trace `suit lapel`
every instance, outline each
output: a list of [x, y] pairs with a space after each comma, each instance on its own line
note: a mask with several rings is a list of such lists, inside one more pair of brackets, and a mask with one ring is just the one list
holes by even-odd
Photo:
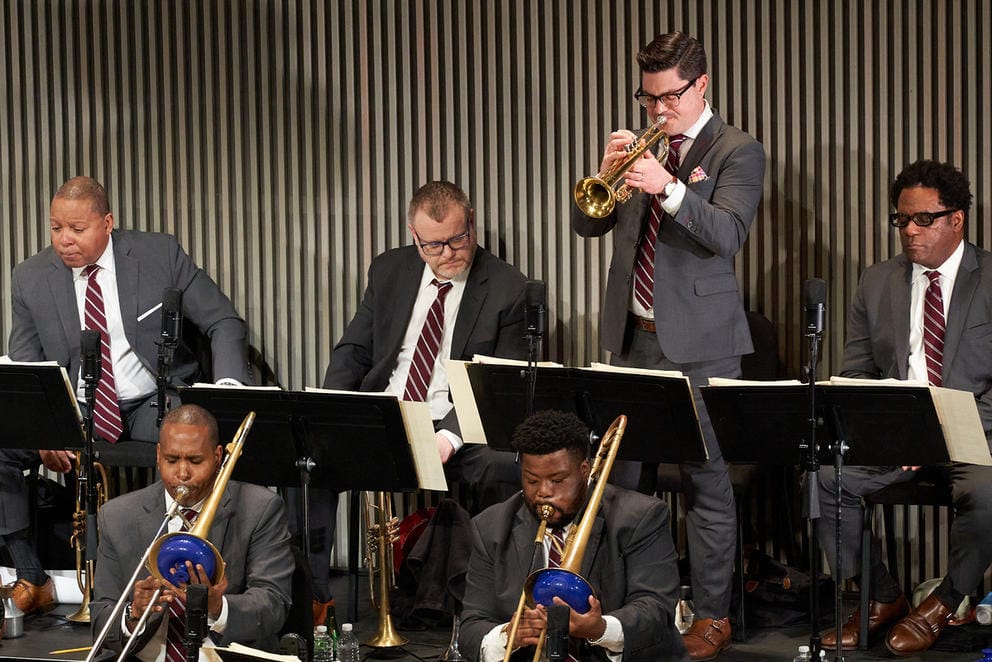
[[704, 156], [712, 146], [723, 129], [724, 123], [715, 112], [713, 116], [704, 126], [690, 147], [688, 152], [681, 161], [678, 171], [678, 176], [680, 180], [688, 185], [689, 174], [698, 166]]
[[[62, 327], [67, 347], [67, 353], [72, 364], [72, 357], [78, 357], [80, 352], [80, 332], [81, 328], [80, 319], [71, 269], [65, 266], [54, 250], [52, 256], [52, 267], [47, 276], [48, 285], [54, 304], [55, 312]], [[76, 375], [70, 374], [69, 379], [74, 382], [78, 379]]]
[[136, 347], [138, 338], [137, 320], [138, 314], [138, 298], [140, 271], [140, 264], [138, 260], [131, 257], [131, 246], [124, 235], [116, 231], [113, 235], [114, 241], [114, 254], [118, 296], [122, 321], [127, 339], [132, 347]]
[[234, 508], [232, 504], [232, 490], [237, 488], [229, 482], [213, 519], [208, 535], [208, 539], [212, 542], [219, 552], [223, 552], [225, 540], [228, 530], [229, 524], [234, 513]]
[[489, 256], [483, 248], [478, 247], [461, 300], [453, 331], [450, 358], [455, 359], [471, 360], [471, 356], [464, 356], [465, 349], [469, 338], [478, 318], [488, 293], [489, 268], [488, 263]]
[[[381, 332], [385, 339], [384, 347], [389, 348], [389, 371], [394, 366], [401, 347], [418, 294], [424, 266], [415, 248], [413, 252], [409, 253], [410, 257], [400, 269], [396, 270], [395, 278], [390, 284], [388, 292], [377, 292], [377, 297], [385, 297], [393, 301], [394, 305], [387, 315], [377, 315], [377, 323], [382, 325]], [[386, 379], [388, 383], [388, 373]]]
[[890, 301], [890, 314], [894, 324], [894, 341], [896, 364], [899, 379], [905, 380], [908, 376], [909, 344], [912, 265], [908, 260], [903, 257], [901, 268], [892, 273], [889, 290], [892, 294]]
[[945, 333], [942, 363], [942, 379], [946, 379], [949, 366], [952, 365], [963, 333], [968, 310], [970, 310], [972, 302], [980, 281], [980, 274], [977, 260], [973, 246], [966, 243], [964, 253], [955, 280], [950, 306], [945, 324]]
[[522, 581], [533, 571], [544, 567], [544, 558], [534, 552], [536, 545], [534, 541], [537, 529], [534, 518], [528, 510], [526, 503], [522, 503], [515, 515], [515, 523], [512, 529], [512, 536], [513, 554], [509, 555], [516, 560], [517, 566], [514, 570], [516, 576]]

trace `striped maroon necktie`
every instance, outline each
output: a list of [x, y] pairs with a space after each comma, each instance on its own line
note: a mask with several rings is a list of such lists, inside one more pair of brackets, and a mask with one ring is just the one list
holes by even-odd
[[84, 309], [85, 328], [98, 331], [101, 336], [101, 375], [95, 392], [92, 413], [94, 429], [99, 436], [111, 443], [116, 443], [123, 434], [123, 424], [119, 406], [111, 355], [110, 340], [102, 291], [96, 277], [100, 267], [94, 264], [86, 266], [82, 273], [88, 280], [85, 294]]
[[551, 537], [548, 552], [548, 568], [556, 568], [560, 567], [563, 549], [565, 542], [563, 528], [553, 528], [550, 534]]
[[443, 333], [444, 323], [444, 301], [453, 284], [449, 282], [443, 282], [433, 279], [431, 284], [437, 287], [437, 295], [428, 312], [412, 360], [403, 399], [407, 401], [425, 401], [428, 391]]
[[940, 273], [935, 270], [925, 272], [930, 282], [925, 294], [923, 321], [923, 338], [928, 380], [931, 385], [942, 386], [942, 358], [944, 345], [945, 321], [942, 293], [939, 281]]
[[[649, 311], [653, 308], [654, 263], [655, 257], [655, 247], [662, 217], [664, 213], [657, 195], [652, 195], [647, 225], [639, 243], [634, 273], [635, 278], [634, 295], [639, 304]], [[679, 161], [679, 152], [681, 145], [686, 138], [685, 134], [678, 134], [669, 138], [669, 150], [665, 164], [665, 168], [674, 176], [678, 172]]]
[[[186, 621], [185, 623], [186, 608], [185, 601], [177, 595], [169, 604], [169, 617], [167, 630], [165, 662], [185, 662], [186, 658], [185, 639]], [[183, 522], [181, 527], [181, 531], [187, 531], [196, 518], [198, 512], [193, 509], [182, 509]]]

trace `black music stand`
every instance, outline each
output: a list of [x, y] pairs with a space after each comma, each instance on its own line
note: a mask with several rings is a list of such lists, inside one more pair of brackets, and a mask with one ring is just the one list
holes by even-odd
[[[837, 487], [838, 548], [840, 544], [840, 497], [843, 465], [871, 466], [939, 464], [949, 462], [949, 456], [938, 414], [929, 387], [852, 385], [815, 386], [817, 437], [822, 440], [814, 451], [821, 464], [835, 463]], [[728, 462], [773, 465], [803, 465], [808, 458], [810, 429], [809, 387], [804, 385], [734, 385], [702, 387], [701, 391], [723, 455]], [[835, 626], [839, 634], [842, 616], [840, 608], [841, 577], [835, 577]], [[810, 503], [811, 546], [817, 544], [812, 520], [818, 517], [819, 503]], [[811, 641], [819, 641], [818, 618], [811, 618]], [[810, 567], [812, 581], [817, 582], [818, 568]], [[811, 605], [811, 616], [818, 613], [819, 605]], [[835, 659], [844, 659], [838, 646]], [[815, 601], [816, 591], [811, 591], [811, 602]]]
[[349, 522], [349, 586], [352, 597], [349, 615], [351, 621], [357, 621], [359, 526], [357, 490], [394, 492], [419, 490], [419, 482], [399, 403], [396, 398], [376, 394], [303, 392], [260, 389], [189, 387], [181, 389], [181, 402], [201, 405], [217, 417], [221, 439], [232, 438], [247, 411], [256, 411], [256, 417], [250, 438], [233, 473], [234, 479], [266, 486], [302, 487], [304, 554], [309, 554], [309, 490], [310, 486], [352, 492]]
[[32, 365], [0, 364], [0, 447], [9, 448], [44, 450], [55, 449], [82, 450], [86, 446], [78, 407], [73, 389], [63, 367], [55, 365]]
[[[707, 456], [688, 380], [684, 378], [576, 368], [538, 367], [533, 410], [556, 409], [576, 413], [593, 431], [604, 431], [618, 415], [627, 414], [628, 423], [617, 459], [649, 463], [705, 461]], [[527, 381], [526, 372], [515, 366], [471, 363], [466, 366], [487, 443], [498, 450], [511, 450], [511, 433], [525, 418]]]

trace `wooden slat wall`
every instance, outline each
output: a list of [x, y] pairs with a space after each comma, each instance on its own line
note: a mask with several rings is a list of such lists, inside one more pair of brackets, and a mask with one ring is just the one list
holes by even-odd
[[287, 389], [319, 384], [334, 343], [357, 308], [370, 258], [382, 250], [406, 243], [405, 205], [415, 188], [431, 178], [451, 178], [466, 189], [477, 207], [482, 242], [530, 276], [548, 280], [554, 323], [549, 344], [550, 358], [574, 365], [605, 357], [598, 348], [600, 302], [611, 250], [610, 241], [573, 237], [567, 220], [573, 183], [595, 169], [608, 131], [645, 124], [631, 94], [639, 82], [633, 53], [658, 33], [678, 28], [700, 37], [711, 56], [711, 102], [727, 121], [755, 135], [765, 146], [769, 164], [759, 216], [737, 264], [748, 306], [774, 321], [787, 374], [794, 376], [805, 358], [800, 329], [802, 283], [808, 277], [826, 278], [830, 292], [823, 373], [839, 368], [846, 306], [864, 267], [898, 253], [898, 237], [886, 224], [888, 183], [906, 163], [924, 156], [953, 161], [970, 176], [976, 204], [969, 220], [968, 239], [991, 249], [992, 137], [992, 5], [981, 0], [897, 0], [887, 1], [719, 0], [254, 0], [0, 0], [0, 351], [10, 330], [9, 270], [47, 244], [45, 217], [51, 193], [69, 176], [88, 173], [107, 185], [119, 226], [172, 232], [227, 292], [250, 324], [251, 342]]

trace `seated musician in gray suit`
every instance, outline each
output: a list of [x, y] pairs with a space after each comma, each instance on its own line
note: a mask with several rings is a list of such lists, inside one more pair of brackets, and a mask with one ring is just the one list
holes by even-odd
[[[865, 270], [849, 312], [842, 375], [857, 378], [913, 380], [974, 393], [987, 440], [992, 445], [992, 254], [965, 240], [965, 225], [972, 198], [966, 176], [951, 164], [925, 160], [908, 165], [892, 184], [890, 223], [897, 228], [904, 253]], [[914, 657], [932, 646], [963, 598], [979, 586], [992, 558], [992, 467], [954, 463], [939, 467], [850, 467], [844, 470], [842, 486], [842, 568], [844, 578], [859, 578], [862, 590], [870, 593], [869, 634], [881, 633], [894, 622], [885, 642], [894, 655]], [[873, 541], [873, 567], [861, 568], [861, 497], [896, 482], [910, 480], [919, 470], [942, 473], [951, 486], [955, 515], [949, 536], [950, 548], [947, 576], [916, 609], [911, 610], [905, 596], [882, 562], [880, 541]], [[821, 512], [817, 530], [832, 571], [836, 575], [836, 517], [834, 503], [837, 488], [832, 467], [819, 472]], [[843, 626], [841, 648], [850, 651], [859, 646], [859, 611]], [[822, 635], [824, 649], [838, 646], [833, 628]]]
[[[589, 495], [588, 429], [574, 414], [548, 410], [535, 413], [517, 428], [512, 441], [520, 453], [522, 492], [482, 512], [473, 521], [473, 548], [468, 567], [460, 636], [461, 649], [470, 660], [494, 662], [504, 659], [507, 645], [516, 651], [513, 659], [530, 660], [542, 629], [547, 624], [547, 610], [542, 606], [523, 610], [514, 640], [510, 642], [511, 623], [526, 577], [534, 570], [555, 566], [563, 552], [551, 541], [555, 535], [566, 541], [572, 529], [585, 521]], [[673, 622], [679, 581], [676, 555], [669, 527], [669, 510], [663, 501], [608, 484], [590, 525], [588, 543], [582, 555], [581, 572], [596, 592], [589, 600], [588, 612], [569, 611], [570, 654], [579, 661], [619, 660], [653, 662], [687, 659], [686, 649]], [[552, 507], [543, 546], [535, 543], [542, 505]]]
[[[213, 376], [219, 383], [248, 383], [249, 377], [247, 358], [246, 327], [231, 302], [170, 235], [116, 229], [105, 188], [92, 178], [79, 176], [66, 181], [53, 196], [50, 211], [51, 246], [18, 265], [13, 271], [11, 296], [13, 323], [7, 347], [10, 358], [16, 361], [55, 361], [65, 367], [82, 403], [84, 386], [80, 372], [80, 330], [99, 330], [102, 338], [102, 372], [93, 412], [95, 436], [110, 443], [125, 438], [153, 443], [157, 440], [156, 377], [163, 291], [168, 288], [181, 289], [183, 314], [210, 340]], [[28, 540], [28, 502], [22, 470], [42, 462], [52, 470], [67, 472], [72, 469], [72, 454], [62, 451], [0, 450], [0, 531], [18, 574], [14, 599], [25, 613], [49, 608], [54, 603], [53, 588]], [[182, 342], [174, 353], [171, 375], [175, 384], [188, 383], [198, 371], [197, 360]]]
[[[210, 643], [226, 646], [234, 642], [274, 651], [291, 602], [291, 579], [294, 568], [284, 503], [279, 496], [266, 488], [231, 480], [226, 486], [206, 536], [227, 564], [223, 578], [213, 582], [200, 565], [185, 564], [191, 583], [209, 585], [206, 609]], [[93, 633], [101, 632], [118, 598], [124, 593], [130, 578], [174, 502], [179, 499], [181, 512], [169, 520], [168, 532], [187, 530], [200, 514], [207, 498], [212, 494], [224, 454], [214, 416], [198, 405], [183, 405], [169, 412], [163, 420], [156, 458], [162, 481], [109, 501], [99, 512], [100, 541], [95, 575], [94, 598], [90, 605]], [[132, 652], [141, 660], [159, 660], [167, 649], [180, 647], [186, 621], [174, 604], [185, 599], [186, 582], [163, 582], [142, 569], [121, 619], [111, 625], [106, 648], [119, 651], [126, 637], [137, 636]], [[153, 610], [146, 624], [139, 629], [139, 618], [148, 609]], [[156, 603], [150, 602], [156, 589], [165, 588]], [[177, 659], [167, 653], [165, 660]], [[179, 659], [186, 659], [181, 649]]]

